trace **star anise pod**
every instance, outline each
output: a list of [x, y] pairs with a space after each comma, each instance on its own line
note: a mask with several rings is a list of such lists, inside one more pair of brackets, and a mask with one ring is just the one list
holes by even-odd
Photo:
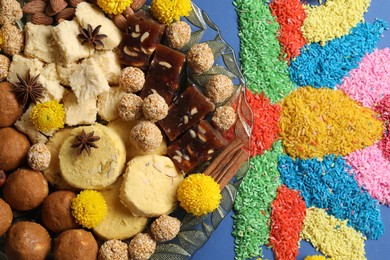
[[96, 48], [98, 45], [104, 47], [104, 43], [101, 40], [107, 37], [107, 35], [103, 34], [99, 34], [99, 31], [101, 27], [101, 25], [98, 25], [94, 30], [90, 24], [88, 24], [87, 29], [81, 28], [80, 30], [80, 34], [78, 34], [78, 38], [82, 41], [81, 43], [82, 45], [87, 44], [89, 44], [93, 46], [93, 48]]
[[21, 104], [23, 107], [27, 107], [30, 103], [31, 102], [35, 104], [37, 103], [38, 99], [42, 98], [44, 97], [43, 93], [45, 89], [38, 81], [40, 74], [37, 75], [31, 78], [30, 75], [30, 70], [28, 70], [27, 75], [25, 80], [18, 74], [17, 73], [17, 77], [19, 81], [18, 83], [13, 83], [14, 88], [13, 91], [16, 95], [19, 100], [20, 100]]
[[100, 138], [99, 136], [94, 136], [94, 131], [93, 131], [89, 133], [87, 135], [83, 129], [81, 135], [77, 135], [76, 138], [76, 142], [70, 147], [75, 148], [77, 148], [77, 155], [80, 155], [85, 149], [88, 154], [90, 157], [91, 151], [91, 147], [95, 148], [99, 148], [98, 147], [94, 142], [95, 142], [101, 139]]

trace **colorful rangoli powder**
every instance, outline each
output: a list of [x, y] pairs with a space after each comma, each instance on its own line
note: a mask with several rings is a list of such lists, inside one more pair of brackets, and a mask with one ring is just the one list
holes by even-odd
[[264, 92], [266, 96], [270, 99], [272, 103], [276, 103], [294, 89], [294, 87], [289, 77], [287, 62], [278, 58], [281, 56], [281, 48], [276, 36], [279, 26], [276, 22], [270, 11], [269, 6], [262, 1], [256, 0], [236, 0], [234, 3], [239, 16], [239, 22], [240, 30], [239, 35], [241, 43], [240, 48], [240, 56], [244, 75], [247, 80], [247, 87], [251, 90], [257, 93]]
[[[390, 94], [387, 94], [378, 102], [373, 105], [373, 110], [379, 113], [379, 118], [385, 121], [389, 122], [390, 120]], [[390, 86], [390, 82], [388, 82], [388, 86]], [[390, 80], [389, 77], [387, 77], [387, 80]], [[390, 75], [390, 70], [389, 73], [388, 75]], [[384, 66], [386, 66], [385, 64]]]
[[371, 53], [382, 36], [383, 31], [388, 28], [387, 22], [380, 20], [376, 20], [373, 24], [367, 23], [360, 23], [352, 30], [350, 34], [327, 42], [325, 46], [315, 43], [307, 45], [301, 49], [301, 55], [291, 62], [290, 69], [291, 80], [299, 86], [312, 86], [317, 88], [322, 87], [334, 88], [337, 84], [341, 84], [342, 78], [347, 75], [350, 70], [358, 67], [359, 63], [366, 53]]
[[301, 27], [306, 17], [305, 10], [300, 0], [275, 0], [270, 3], [270, 9], [273, 15], [280, 26], [277, 37], [281, 46], [282, 46], [282, 51], [284, 55], [284, 59], [288, 61], [292, 58], [299, 56], [300, 50], [306, 43], [306, 41], [302, 34]]
[[270, 233], [270, 243], [276, 259], [295, 260], [298, 254], [299, 234], [301, 232], [303, 223], [306, 213], [306, 205], [298, 191], [288, 189], [284, 184], [278, 188], [277, 198], [272, 203], [271, 221], [272, 221]]
[[235, 238], [235, 249], [236, 259], [245, 259], [262, 255], [262, 245], [268, 244], [269, 240], [270, 225], [271, 203], [276, 198], [277, 188], [280, 184], [279, 177], [279, 173], [277, 169], [277, 157], [282, 154], [282, 146], [280, 140], [273, 145], [272, 150], [266, 152], [262, 155], [251, 158], [250, 163], [250, 168], [239, 187], [235, 201], [234, 206], [236, 213], [234, 217], [234, 229], [232, 234]]
[[264, 96], [264, 93], [258, 94], [253, 94], [249, 91], [247, 91], [247, 97], [248, 103], [252, 109], [253, 113], [253, 126], [251, 139], [252, 143], [251, 148], [251, 157], [255, 156], [259, 154], [263, 154], [265, 150], [269, 150], [272, 146], [275, 141], [279, 138], [280, 131], [279, 126], [279, 120], [281, 112], [281, 108], [279, 104], [271, 105], [269, 99]]
[[365, 260], [364, 240], [365, 240], [364, 236], [359, 232], [348, 226], [345, 220], [343, 221], [331, 216], [327, 215], [323, 209], [313, 208], [308, 208], [306, 214], [306, 216], [301, 234], [302, 239], [309, 241], [315, 248], [325, 255], [333, 258], [331, 259], [350, 260], [352, 259], [357, 260]]
[[346, 155], [354, 151], [373, 144], [382, 138], [382, 132], [385, 130], [381, 121], [373, 117], [374, 112], [370, 109], [362, 106], [347, 96], [340, 90], [334, 90], [323, 88], [317, 89], [310, 87], [302, 87], [289, 94], [283, 101], [282, 106], [282, 113], [279, 125], [281, 130], [281, 136], [286, 153], [292, 157], [306, 158], [321, 157], [327, 154]]
[[390, 49], [386, 48], [380, 50], [376, 49], [370, 54], [366, 54], [359, 65], [359, 67], [351, 71], [350, 72], [348, 77], [343, 78], [342, 85], [338, 86], [338, 88], [355, 100], [363, 104], [364, 106], [372, 108], [374, 104], [380, 101], [386, 94], [390, 94]]
[[[386, 160], [390, 161], [390, 136], [389, 131], [390, 126], [388, 126], [387, 131], [383, 134], [383, 138], [378, 144], [378, 146], [381, 151], [384, 158], [386, 158]], [[390, 191], [390, 187], [389, 185], [389, 189]], [[389, 193], [390, 195], [390, 192]]]
[[307, 208], [313, 206], [319, 208], [326, 209], [328, 214], [344, 220], [348, 220], [348, 225], [358, 230], [371, 239], [376, 239], [384, 233], [384, 225], [381, 219], [378, 202], [370, 197], [367, 192], [359, 188], [359, 185], [351, 174], [351, 168], [342, 157], [335, 157], [329, 154], [322, 159], [294, 160], [287, 156], [283, 156], [279, 158], [279, 164], [278, 168], [282, 181], [288, 188], [300, 191], [306, 203]]
[[325, 3], [319, 6], [314, 6], [306, 5], [307, 16], [302, 27], [302, 31], [305, 37], [308, 42], [321, 42], [322, 46], [326, 42], [335, 38], [339, 38], [349, 33], [351, 29], [363, 20], [364, 13], [366, 12], [372, 0], [327, 0]]
[[346, 157], [346, 160], [349, 165], [351, 165], [355, 173], [355, 178], [360, 186], [363, 186], [372, 197], [376, 199], [383, 204], [390, 206], [390, 161], [385, 158], [382, 153], [378, 146], [380, 144], [376, 144], [369, 147], [355, 152]]

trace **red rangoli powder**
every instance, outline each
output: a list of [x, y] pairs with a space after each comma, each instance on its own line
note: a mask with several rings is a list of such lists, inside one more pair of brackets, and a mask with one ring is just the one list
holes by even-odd
[[300, 55], [300, 49], [307, 43], [300, 29], [306, 17], [306, 14], [303, 6], [300, 0], [275, 0], [270, 3], [270, 9], [273, 15], [280, 26], [278, 33], [278, 39], [282, 47], [282, 52], [285, 54], [283, 58], [288, 61], [292, 58], [296, 57]]
[[[258, 94], [253, 94], [250, 90], [246, 90], [246, 98], [248, 103], [252, 110], [253, 114], [253, 124], [251, 140], [251, 157], [262, 154], [267, 150], [271, 149], [274, 142], [279, 139], [280, 130], [279, 126], [278, 126], [282, 108], [277, 104], [271, 104], [269, 99], [265, 97], [264, 93]], [[224, 133], [224, 137], [229, 141], [233, 140], [235, 136], [234, 131], [234, 126]]]
[[295, 260], [298, 254], [299, 235], [303, 227], [303, 223], [306, 215], [306, 206], [302, 197], [300, 196], [298, 191], [292, 190], [283, 185], [278, 188], [277, 198], [272, 203], [271, 208], [272, 206], [271, 221], [272, 221], [270, 233], [270, 243], [276, 259], [291, 260]]

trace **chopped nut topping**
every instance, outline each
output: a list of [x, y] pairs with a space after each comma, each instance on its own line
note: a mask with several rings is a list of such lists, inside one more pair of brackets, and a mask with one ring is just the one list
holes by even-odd
[[140, 39], [141, 44], [145, 39], [147, 39], [149, 36], [149, 32], [145, 32], [145, 34], [144, 32]]
[[159, 64], [160, 65], [167, 68], [171, 68], [172, 67], [169, 63], [164, 61], [160, 61]]
[[190, 129], [189, 132], [192, 138], [195, 138], [196, 136], [196, 134], [194, 130]]

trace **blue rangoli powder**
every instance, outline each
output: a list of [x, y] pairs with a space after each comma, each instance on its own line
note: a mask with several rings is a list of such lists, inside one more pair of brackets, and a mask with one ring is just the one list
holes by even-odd
[[374, 49], [377, 43], [381, 38], [384, 30], [388, 30], [388, 25], [386, 21], [380, 20], [376, 20], [373, 24], [367, 23], [360, 23], [353, 29], [349, 35], [329, 41], [323, 47], [318, 43], [314, 43], [304, 46], [301, 50], [301, 55], [291, 62], [291, 66], [289, 68], [291, 80], [298, 86], [310, 86], [318, 88], [321, 87], [335, 88], [336, 85], [341, 84], [344, 76], [348, 75], [350, 70], [358, 67], [359, 63], [366, 53], [371, 53]]
[[290, 156], [279, 156], [279, 162], [278, 169], [280, 173], [281, 180], [288, 188], [300, 191], [306, 203], [307, 208], [312, 206], [325, 209], [327, 213], [341, 219], [348, 219], [348, 225], [361, 232], [370, 239], [376, 239], [384, 233], [384, 225], [381, 219], [379, 208], [379, 203], [374, 199], [364, 190], [359, 187], [353, 176], [351, 168], [341, 156], [328, 155], [321, 159], [297, 159], [294, 161]]

